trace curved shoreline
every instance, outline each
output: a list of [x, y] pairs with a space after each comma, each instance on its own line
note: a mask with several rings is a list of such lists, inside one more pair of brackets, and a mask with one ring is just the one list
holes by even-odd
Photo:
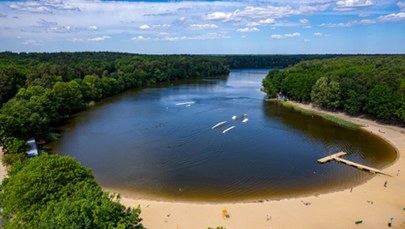
[[[394, 228], [405, 228], [405, 198], [403, 198], [405, 187], [405, 160], [403, 156], [405, 152], [405, 128], [379, 124], [370, 120], [348, 116], [342, 113], [335, 113], [319, 110], [308, 105], [292, 102], [295, 106], [328, 114], [363, 125], [362, 129], [378, 136], [390, 143], [397, 150], [397, 159], [390, 165], [381, 170], [392, 175], [392, 177], [377, 175], [364, 183], [350, 189], [322, 194], [318, 196], [311, 196], [265, 201], [237, 203], [217, 203], [183, 202], [160, 201], [122, 196], [120, 202], [127, 207], [141, 207], [142, 211], [143, 224], [149, 229], [162, 228], [204, 228], [222, 226], [228, 229], [252, 228], [356, 228], [360, 226], [364, 228], [385, 228], [393, 217], [392, 224]], [[229, 218], [224, 218], [222, 214], [225, 208], [229, 214]], [[359, 225], [354, 222], [362, 221]], [[387, 187], [383, 186], [387, 181]]]

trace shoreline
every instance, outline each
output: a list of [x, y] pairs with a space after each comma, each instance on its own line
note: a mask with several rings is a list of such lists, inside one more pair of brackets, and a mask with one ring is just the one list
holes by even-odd
[[[337, 113], [320, 110], [309, 105], [291, 102], [295, 106], [321, 113], [328, 114], [362, 125], [362, 129], [380, 137], [392, 145], [397, 152], [396, 161], [381, 170], [393, 176], [376, 175], [371, 179], [352, 188], [318, 195], [288, 198], [279, 200], [261, 200], [249, 202], [223, 202], [218, 203], [204, 202], [152, 200], [121, 195], [120, 203], [127, 207], [136, 207], [140, 206], [142, 211], [141, 216], [144, 226], [149, 229], [162, 228], [204, 228], [222, 226], [228, 229], [251, 228], [354, 228], [362, 227], [367, 228], [381, 228], [388, 227], [388, 222], [393, 218], [392, 224], [393, 228], [405, 228], [405, 201], [403, 197], [405, 186], [405, 160], [403, 156], [405, 152], [405, 128], [380, 124], [370, 120], [349, 116], [343, 113]], [[229, 214], [228, 218], [223, 216], [224, 209]]]

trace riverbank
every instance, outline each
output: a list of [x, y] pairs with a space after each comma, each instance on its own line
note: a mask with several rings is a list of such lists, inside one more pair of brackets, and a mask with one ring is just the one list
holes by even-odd
[[[348, 116], [342, 113], [335, 113], [320, 111], [309, 105], [293, 103], [294, 106], [329, 114], [361, 125], [363, 129], [381, 137], [391, 143], [397, 150], [398, 156], [395, 162], [382, 170], [387, 173], [393, 176], [377, 175], [362, 185], [338, 192], [328, 193], [317, 196], [313, 196], [298, 198], [285, 199], [278, 201], [263, 201], [251, 203], [201, 203], [156, 201], [127, 196], [122, 196], [121, 203], [128, 207], [141, 207], [142, 211], [143, 224], [149, 229], [174, 228], [178, 229], [195, 228], [204, 228], [222, 226], [228, 229], [234, 229], [253, 228], [257, 229], [266, 228], [349, 228], [386, 228], [391, 220], [393, 228], [405, 228], [405, 200], [403, 196], [405, 188], [405, 160], [403, 156], [405, 152], [405, 129], [399, 127], [384, 125], [369, 120]], [[228, 213], [228, 217], [224, 216], [224, 210]]]

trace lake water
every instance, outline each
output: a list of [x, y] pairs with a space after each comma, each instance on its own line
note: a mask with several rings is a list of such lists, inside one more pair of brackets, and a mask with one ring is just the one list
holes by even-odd
[[[159, 199], [206, 201], [247, 201], [263, 199], [275, 199], [303, 195], [311, 195], [348, 188], [365, 181], [373, 176], [366, 172], [335, 162], [324, 164], [316, 163], [319, 158], [341, 151], [348, 152], [346, 158], [372, 167], [381, 168], [393, 162], [396, 156], [395, 150], [382, 140], [364, 131], [346, 129], [316, 117], [306, 116], [292, 110], [264, 100], [264, 94], [260, 91], [261, 81], [269, 70], [234, 70], [226, 77], [196, 79], [130, 91], [103, 101], [85, 112], [79, 114], [63, 127], [63, 137], [51, 147], [60, 154], [72, 156], [84, 165], [92, 169], [97, 181], [104, 187], [124, 193], [148, 198]], [[222, 126], [212, 129], [217, 123], [227, 121]]]

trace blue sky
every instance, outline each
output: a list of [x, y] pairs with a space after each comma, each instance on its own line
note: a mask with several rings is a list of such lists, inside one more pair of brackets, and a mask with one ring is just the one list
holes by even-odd
[[311, 53], [405, 53], [405, 0], [284, 0], [267, 0], [255, 1], [251, 0], [201, 1], [112, 1], [90, 0], [51, 0], [7, 1], [0, 0], [0, 51], [29, 52], [80, 51], [115, 51], [135, 53], [160, 54], [182, 53], [191, 54], [288, 54]]

